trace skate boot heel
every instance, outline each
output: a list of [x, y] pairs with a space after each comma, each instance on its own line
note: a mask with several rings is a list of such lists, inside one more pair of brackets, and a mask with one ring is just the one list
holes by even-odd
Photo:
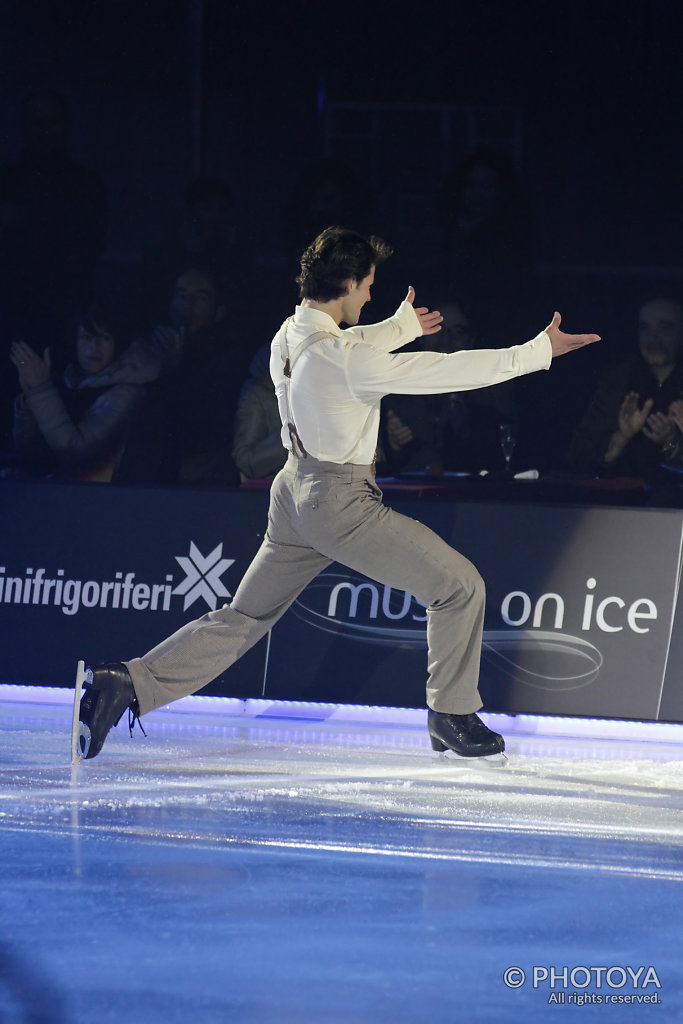
[[461, 714], [439, 712], [428, 709], [428, 730], [433, 750], [440, 753], [451, 751], [457, 756], [467, 758], [480, 758], [502, 753], [505, 748], [505, 742], [502, 736], [488, 728], [475, 713]]
[[139, 724], [140, 710], [133, 684], [127, 669], [123, 663], [109, 663], [97, 666], [90, 673], [91, 685], [83, 690], [83, 684], [87, 679], [84, 663], [79, 661], [77, 673], [72, 738], [72, 763], [93, 758], [99, 753], [110, 729], [118, 724], [127, 709], [129, 713], [129, 727], [131, 735], [135, 721]]

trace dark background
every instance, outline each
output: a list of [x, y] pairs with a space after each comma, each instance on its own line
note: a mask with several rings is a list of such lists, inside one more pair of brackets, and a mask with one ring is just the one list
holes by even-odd
[[[5, 4], [0, 42], [2, 160], [14, 159], [19, 146], [19, 103], [30, 90], [52, 88], [64, 93], [71, 107], [71, 155], [103, 175], [109, 198], [109, 233], [102, 275], [125, 281], [145, 247], [162, 238], [175, 222], [184, 184], [197, 172], [221, 176], [234, 188], [241, 226], [253, 249], [257, 267], [243, 300], [262, 316], [255, 330], [268, 341], [295, 296], [292, 280], [296, 269], [281, 235], [282, 213], [297, 176], [310, 161], [329, 154], [347, 158], [372, 194], [378, 229], [395, 241], [399, 257], [383, 291], [380, 284], [372, 314], [386, 315], [396, 304], [395, 286], [423, 285], [421, 274], [438, 228], [437, 194], [446, 168], [467, 153], [467, 136], [440, 137], [439, 111], [455, 109], [454, 120], [491, 108], [517, 166], [532, 213], [537, 295], [526, 336], [534, 335], [560, 308], [567, 330], [597, 330], [605, 341], [553, 369], [553, 392], [567, 396], [567, 424], [577, 418], [604, 363], [634, 346], [637, 305], [658, 290], [679, 291], [682, 189], [680, 6], [665, 0], [641, 0], [637, 3], [533, 0], [441, 4], [423, 2], [407, 10], [393, 4], [348, 5], [206, 0], [62, 0]], [[358, 102], [391, 114], [381, 138], [368, 133], [368, 109], [339, 113], [339, 106]]]
[[[174, 192], [172, 182], [159, 180], [159, 167], [183, 181], [191, 170], [192, 142], [189, 129], [193, 76], [198, 50], [193, 41], [193, 18], [203, 9], [201, 61], [204, 102], [204, 170], [222, 174], [247, 193], [251, 213], [261, 181], [269, 182], [268, 202], [285, 195], [294, 173], [309, 159], [321, 155], [323, 130], [319, 109], [320, 100], [446, 104], [513, 104], [521, 109], [523, 137], [520, 169], [535, 212], [539, 262], [619, 263], [638, 267], [679, 263], [681, 194], [681, 101], [680, 5], [664, 0], [641, 0], [637, 3], [528, 0], [445, 4], [421, 3], [406, 14], [394, 4], [349, 5], [205, 0], [62, 0], [58, 3], [28, 1], [6, 5], [0, 47], [6, 158], [18, 143], [12, 110], [25, 92], [44, 85], [64, 91], [72, 102], [74, 153], [98, 168], [118, 194], [127, 187], [129, 200], [149, 205]], [[404, 146], [423, 151], [426, 171], [433, 165], [434, 139], [422, 132], [419, 114], [404, 117], [404, 138], [396, 138], [396, 159]], [[113, 217], [111, 248], [140, 243]], [[140, 229], [160, 227], [152, 216]]]

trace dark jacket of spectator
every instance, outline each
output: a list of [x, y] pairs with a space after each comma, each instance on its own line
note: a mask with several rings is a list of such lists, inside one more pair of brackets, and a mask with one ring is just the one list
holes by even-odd
[[274, 476], [285, 463], [287, 455], [281, 439], [281, 423], [276, 396], [269, 369], [270, 344], [259, 349], [250, 363], [250, 376], [242, 388], [235, 419], [232, 456], [244, 480]]

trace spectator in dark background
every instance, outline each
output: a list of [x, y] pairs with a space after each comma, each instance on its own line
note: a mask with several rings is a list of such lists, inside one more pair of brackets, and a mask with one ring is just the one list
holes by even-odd
[[219, 281], [210, 269], [190, 266], [177, 279], [168, 312], [171, 327], [160, 327], [148, 338], [137, 340], [117, 364], [103, 374], [108, 380], [116, 380], [120, 374], [150, 385], [150, 398], [132, 433], [120, 471], [120, 480], [127, 482], [173, 482], [185, 484], [237, 484], [239, 475], [231, 457], [233, 424], [241, 387], [248, 374], [248, 367], [253, 351], [228, 316]]
[[[454, 420], [454, 429], [459, 432], [466, 430], [466, 412], [463, 405], [456, 402], [452, 408], [449, 403], [441, 400], [452, 396], [434, 396], [440, 401], [434, 402], [427, 401], [433, 396], [408, 396], [393, 395], [385, 399], [382, 406], [381, 434], [381, 459], [378, 463], [378, 473], [396, 475], [419, 472], [429, 476], [441, 476], [445, 471], [445, 427]], [[413, 398], [411, 402], [406, 401], [408, 397]]]
[[122, 455], [131, 423], [144, 400], [145, 390], [142, 385], [123, 381], [96, 389], [79, 389], [85, 377], [101, 373], [112, 363], [123, 338], [123, 330], [115, 313], [101, 306], [94, 306], [86, 313], [76, 318], [71, 331], [72, 362], [67, 366], [61, 381], [52, 378], [50, 350], [46, 348], [41, 358], [27, 342], [12, 343], [10, 357], [17, 370], [22, 394], [16, 399], [14, 417], [14, 442], [21, 469], [32, 475], [55, 475], [71, 479], [107, 482], [113, 478]]
[[140, 266], [140, 314], [147, 327], [157, 324], [159, 311], [164, 308], [180, 274], [189, 267], [200, 266], [209, 270], [222, 282], [226, 300], [230, 302], [242, 298], [244, 290], [251, 278], [252, 260], [239, 226], [233, 191], [227, 183], [219, 177], [206, 177], [193, 179], [186, 188], [177, 224], [170, 235], [148, 249], [143, 255]]
[[[23, 101], [21, 123], [23, 142], [18, 160], [0, 167], [0, 336], [6, 355], [11, 341], [29, 337], [39, 351], [50, 345], [55, 372], [62, 374], [68, 359], [64, 340], [70, 319], [92, 301], [95, 275], [104, 247], [107, 224], [107, 199], [100, 175], [70, 158], [68, 150], [69, 112], [64, 97], [49, 91], [32, 93]], [[11, 407], [13, 381], [5, 374], [6, 387], [0, 388], [0, 399], [5, 410]], [[4, 432], [9, 426], [10, 416], [5, 417]]]
[[[437, 477], [447, 471], [476, 471], [497, 466], [500, 461], [498, 423], [509, 415], [510, 394], [504, 384], [492, 388], [432, 395], [390, 395], [383, 401], [381, 438], [382, 456], [381, 472], [397, 474], [420, 470]], [[477, 332], [462, 304], [453, 301], [436, 304], [444, 318], [441, 332], [423, 340], [425, 349], [446, 353], [476, 348]]]
[[[377, 467], [378, 475], [398, 475], [402, 473], [423, 472], [433, 477], [444, 474], [447, 460], [446, 447], [449, 425], [459, 435], [467, 434], [467, 412], [460, 395], [453, 392], [445, 395], [389, 395], [382, 399]], [[470, 339], [471, 326], [461, 307], [453, 303], [444, 303], [445, 310], [437, 301], [434, 305], [444, 316], [441, 332], [437, 335], [421, 338], [405, 347], [403, 351], [422, 350], [450, 352], [464, 348]]]
[[442, 246], [437, 274], [445, 294], [457, 294], [464, 297], [479, 328], [479, 344], [483, 347], [501, 347], [516, 343], [527, 329], [533, 290], [533, 245], [531, 221], [518, 176], [509, 160], [501, 154], [483, 149], [474, 153], [456, 167], [446, 179], [441, 199]]
[[570, 466], [581, 472], [639, 477], [652, 483], [662, 478], [661, 464], [676, 457], [681, 439], [680, 431], [670, 413], [670, 407], [683, 393], [683, 306], [677, 299], [657, 297], [645, 302], [640, 309], [638, 331], [638, 351], [618, 364], [607, 368], [588, 408], [574, 434], [569, 451]]
[[273, 477], [286, 462], [287, 452], [282, 443], [281, 432], [282, 426], [274, 387], [269, 368], [270, 358], [270, 344], [266, 344], [258, 350], [250, 365], [250, 374], [242, 388], [235, 418], [232, 456], [243, 480]]

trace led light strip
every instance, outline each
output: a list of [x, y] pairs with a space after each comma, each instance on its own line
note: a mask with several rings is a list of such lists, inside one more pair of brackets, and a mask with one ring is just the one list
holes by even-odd
[[[233, 698], [195, 695], [183, 698], [153, 713], [158, 714], [186, 714], [217, 715], [233, 717], [293, 719], [324, 722], [328, 721], [426, 728], [426, 710], [420, 709], [278, 700]], [[644, 722], [640, 721], [529, 715], [511, 715], [484, 712], [483, 716], [490, 727], [507, 734], [609, 739], [677, 743], [683, 744], [683, 723]], [[73, 705], [73, 690], [60, 687], [0, 684], [0, 702], [51, 705]]]

